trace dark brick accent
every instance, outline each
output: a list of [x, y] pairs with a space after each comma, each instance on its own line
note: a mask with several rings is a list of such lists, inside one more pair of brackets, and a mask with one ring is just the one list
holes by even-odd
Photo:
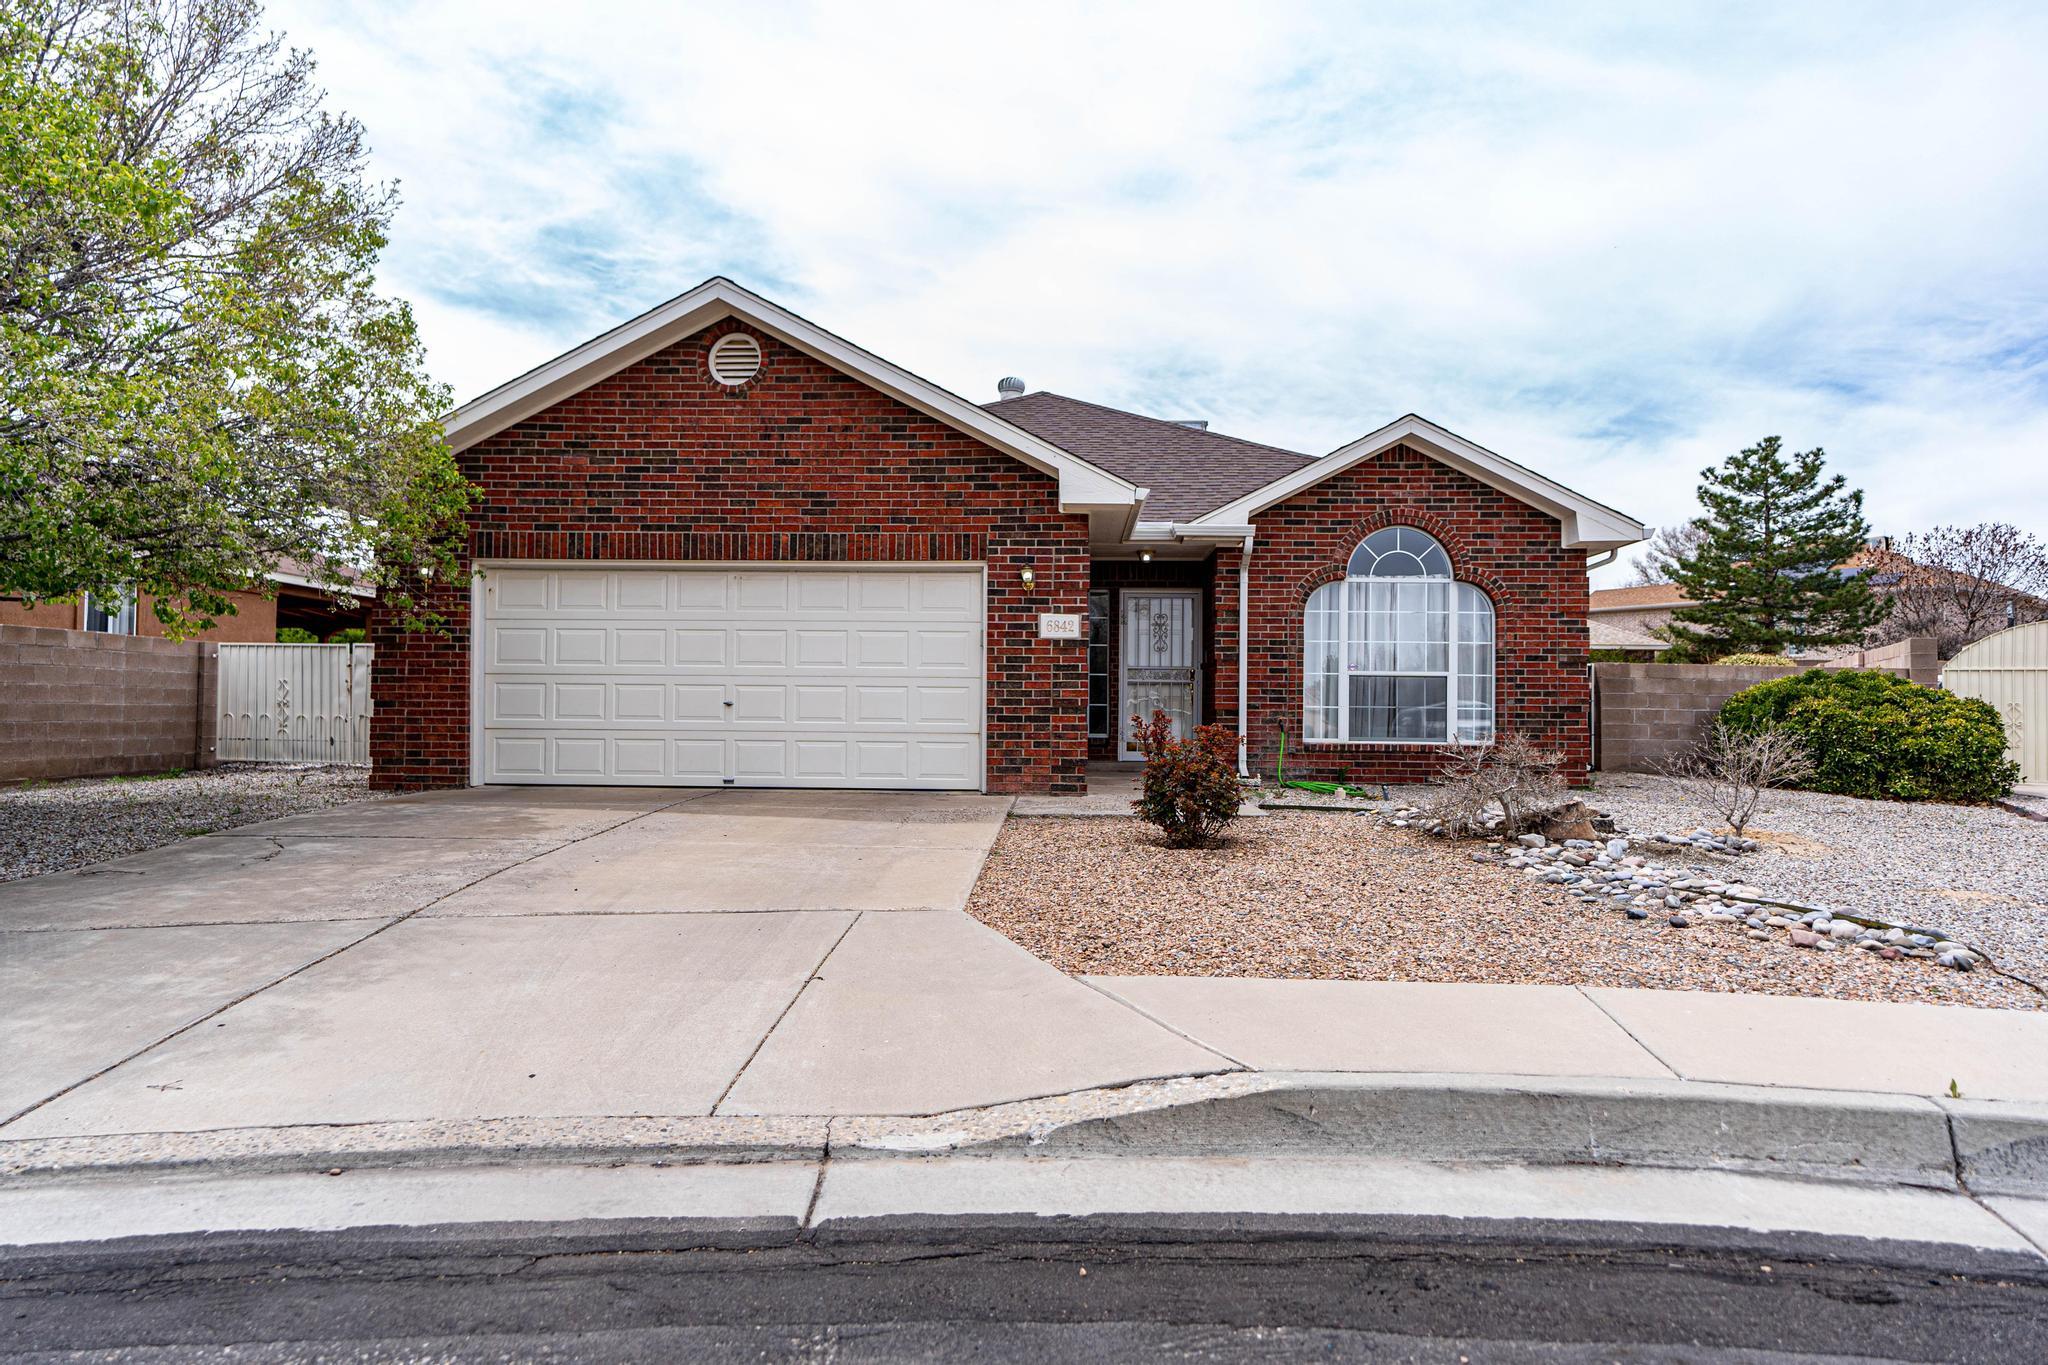
[[[1564, 753], [1567, 777], [1583, 783], [1590, 763], [1586, 552], [1562, 548], [1555, 518], [1402, 445], [1345, 470], [1258, 515], [1251, 562], [1250, 751], [1253, 771], [1270, 776], [1276, 767], [1280, 726], [1287, 727], [1289, 775], [1337, 780], [1408, 782], [1427, 780], [1440, 769], [1446, 750], [1434, 745], [1308, 745], [1301, 742], [1303, 619], [1307, 596], [1319, 585], [1343, 577], [1350, 552], [1371, 530], [1396, 523], [1421, 527], [1442, 541], [1459, 578], [1482, 586], [1492, 599], [1496, 616], [1497, 731], [1523, 733]], [[1219, 721], [1235, 724], [1238, 551], [1216, 555], [1215, 695]]]
[[[760, 374], [741, 389], [727, 390], [709, 379], [704, 354], [715, 338], [744, 327], [732, 320], [680, 341], [460, 454], [460, 465], [483, 495], [472, 516], [471, 559], [781, 562], [948, 561], [987, 564], [987, 784], [995, 792], [1077, 792], [1085, 789], [1085, 645], [1037, 639], [1039, 612], [1085, 612], [1089, 574], [1085, 518], [1058, 511], [1056, 480], [764, 335]], [[445, 636], [404, 634], [382, 617], [373, 629], [377, 705], [372, 734], [373, 785], [386, 789], [462, 785], [469, 777], [469, 641], [467, 584], [446, 586], [434, 595], [450, 622]], [[1018, 572], [1034, 568], [1036, 587], [1023, 589]]]

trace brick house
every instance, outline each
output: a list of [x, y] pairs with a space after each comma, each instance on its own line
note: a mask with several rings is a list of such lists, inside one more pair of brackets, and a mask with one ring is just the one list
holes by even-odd
[[1210, 722], [1235, 729], [1246, 771], [1271, 773], [1285, 730], [1289, 773], [1404, 781], [1433, 773], [1453, 742], [1522, 730], [1561, 748], [1575, 777], [1588, 766], [1587, 560], [1641, 539], [1641, 524], [1417, 417], [1405, 417], [1319, 459], [1005, 383], [998, 402], [976, 406], [723, 279], [715, 279], [460, 408], [447, 435], [481, 497], [471, 516], [466, 577], [433, 590], [447, 629], [420, 635], [377, 621], [374, 783], [385, 788], [494, 783], [903, 787], [1063, 793], [1085, 791], [1088, 759], [1128, 757], [1126, 716], [1164, 708], [1181, 727]]

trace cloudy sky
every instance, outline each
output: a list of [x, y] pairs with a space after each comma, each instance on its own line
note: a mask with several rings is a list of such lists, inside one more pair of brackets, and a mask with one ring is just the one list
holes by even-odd
[[1655, 524], [1689, 516], [1699, 468], [1766, 434], [1819, 446], [1862, 488], [1880, 532], [1996, 517], [2048, 529], [2048, 7], [2008, 5], [1415, 5], [677, 4], [277, 0], [269, 18], [318, 57], [331, 101], [368, 125], [374, 174], [400, 181], [405, 203], [384, 268], [388, 287], [415, 302], [437, 373], [465, 399], [714, 273], [724, 273], [954, 391], [985, 401], [1003, 373], [1041, 387], [1319, 454], [1411, 410]]

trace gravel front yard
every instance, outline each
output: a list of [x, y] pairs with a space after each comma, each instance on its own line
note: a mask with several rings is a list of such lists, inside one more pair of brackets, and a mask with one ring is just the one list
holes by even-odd
[[0, 882], [80, 867], [240, 825], [342, 805], [370, 797], [367, 769], [359, 767], [235, 764], [173, 777], [84, 779], [0, 789]]
[[[1657, 852], [1660, 860], [1702, 869], [1807, 903], [1936, 925], [1989, 952], [2001, 966], [2048, 987], [2048, 825], [2000, 808], [1880, 802], [1801, 791], [1767, 792], [1749, 830], [1768, 846], [1763, 852], [1738, 859]], [[1647, 775], [1603, 774], [1588, 800], [1631, 831], [1686, 832], [1713, 822], [1682, 780]]]
[[[1185, 853], [1163, 848], [1152, 829], [1135, 820], [1035, 819], [1008, 822], [971, 897], [968, 912], [1065, 971], [1077, 973], [1330, 978], [1451, 982], [1522, 982], [1728, 991], [2019, 1008], [2043, 1008], [2041, 994], [1984, 970], [1964, 974], [1918, 960], [1887, 962], [1856, 951], [1821, 952], [1753, 941], [1727, 926], [1670, 927], [1658, 917], [1638, 922], [1469, 855], [1472, 848], [1347, 814], [1295, 813], [1238, 821], [1225, 847]], [[1718, 873], [1795, 895], [1818, 890], [1792, 887], [1775, 874], [1794, 858], [1775, 849], [1738, 859], [1700, 859]], [[1592, 803], [1616, 813], [1625, 828], [1654, 809], [1627, 807], [1617, 781], [1605, 778]], [[1952, 880], [1925, 848], [1891, 849], [1897, 867]], [[1991, 895], [2025, 883], [2023, 871], [1976, 876], [1963, 888]], [[1959, 835], [1963, 869], [2001, 863], [1969, 835]], [[1702, 821], [1688, 805], [1689, 816], [1645, 823], [1637, 831], [1692, 829]], [[2007, 815], [2046, 851], [2048, 828]], [[1929, 823], [1977, 814], [1943, 807]], [[1832, 809], [1853, 802], [1801, 796]]]

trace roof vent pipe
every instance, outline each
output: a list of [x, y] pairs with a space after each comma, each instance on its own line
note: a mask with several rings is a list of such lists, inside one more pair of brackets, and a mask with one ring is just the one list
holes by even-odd
[[1021, 397], [1026, 391], [1026, 385], [1023, 379], [1013, 376], [1009, 376], [1000, 379], [998, 383], [998, 401]]

